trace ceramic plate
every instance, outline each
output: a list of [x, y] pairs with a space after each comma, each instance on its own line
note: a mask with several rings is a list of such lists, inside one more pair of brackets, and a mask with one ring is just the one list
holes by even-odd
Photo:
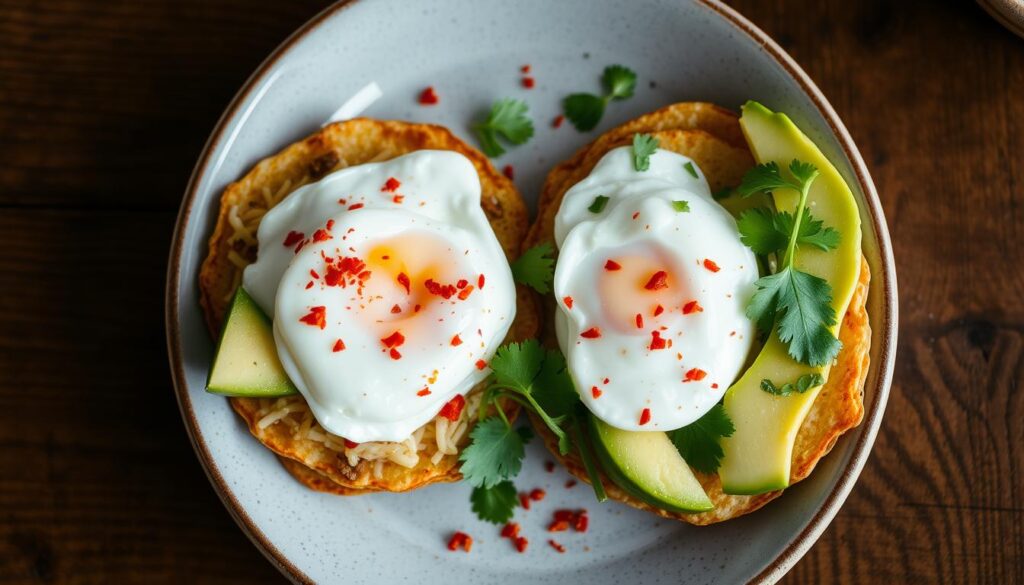
[[[168, 342], [177, 395], [186, 426], [198, 456], [225, 505], [252, 540], [283, 573], [296, 582], [411, 583], [708, 583], [772, 582], [801, 557], [829, 523], [851, 489], [873, 443], [887, 399], [896, 342], [896, 291], [890, 245], [880, 204], [863, 161], [838, 117], [808, 78], [776, 44], [731, 9], [711, 0], [636, 0], [629, 2], [594, 2], [590, 0], [454, 0], [414, 3], [398, 0], [362, 0], [339, 3], [319, 15], [292, 36], [257, 70], [228, 108], [206, 146], [185, 195], [171, 253], [167, 297]], [[527, 554], [517, 554], [492, 525], [478, 521], [470, 511], [467, 484], [436, 485], [407, 494], [377, 494], [346, 498], [312, 492], [295, 482], [268, 451], [250, 436], [223, 398], [203, 392], [213, 347], [198, 306], [197, 276], [223, 188], [262, 158], [317, 129], [343, 102], [371, 81], [379, 85], [384, 95], [365, 112], [366, 116], [443, 124], [474, 144], [469, 124], [497, 98], [509, 96], [527, 100], [538, 131], [533, 139], [495, 162], [515, 165], [517, 185], [532, 206], [547, 170], [606, 129], [663, 105], [684, 100], [710, 101], [736, 109], [750, 97], [789, 114], [839, 168], [857, 196], [863, 216], [864, 248], [873, 272], [868, 308], [874, 333], [863, 425], [844, 436], [809, 478], [757, 513], [706, 529], [663, 520], [616, 503], [597, 505], [587, 485], [565, 488], [566, 472], [545, 472], [546, 451], [535, 441], [517, 483], [521, 488], [543, 487], [549, 497], [516, 516], [531, 544]], [[597, 130], [583, 135], [567, 124], [552, 129], [562, 96], [574, 91], [598, 91], [600, 72], [608, 64], [625, 64], [639, 73], [636, 97], [612, 104]], [[591, 520], [589, 532], [558, 535], [568, 551], [560, 555], [547, 545], [545, 527], [554, 509], [587, 507]], [[465, 530], [476, 539], [471, 554], [447, 552], [446, 539], [455, 530]], [[416, 94], [429, 84], [435, 87], [441, 103], [429, 108], [417, 105]], [[524, 89], [519, 68], [530, 63], [537, 87]]]

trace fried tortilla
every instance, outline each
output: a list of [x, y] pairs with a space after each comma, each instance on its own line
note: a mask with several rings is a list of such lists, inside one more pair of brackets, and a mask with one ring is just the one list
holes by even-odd
[[[705, 174], [713, 192], [738, 185], [744, 175], [754, 164], [735, 114], [711, 104], [683, 103], [666, 107], [610, 130], [551, 171], [544, 185], [537, 219], [523, 245], [524, 249], [543, 243], [554, 244], [554, 219], [566, 191], [589, 174], [598, 161], [612, 148], [630, 144], [634, 133], [649, 133], [658, 139], [660, 148], [677, 152], [693, 159]], [[806, 478], [820, 459], [829, 452], [840, 435], [859, 424], [863, 416], [863, 387], [868, 369], [871, 332], [865, 306], [870, 275], [866, 260], [862, 260], [858, 284], [840, 329], [839, 338], [843, 345], [827, 380], [798, 431], [793, 454], [791, 484]], [[664, 517], [704, 525], [725, 521], [756, 510], [781, 494], [782, 490], [751, 496], [724, 495], [719, 476], [696, 473], [697, 477], [715, 506], [712, 511], [698, 514], [676, 513], [653, 507], [627, 494], [602, 474], [602, 483], [610, 498]], [[590, 481], [581, 462], [574, 454], [559, 455], [556, 438], [541, 421], [531, 415], [533, 424], [550, 451], [578, 479]], [[548, 294], [542, 300], [542, 338], [548, 346], [557, 347], [553, 325], [556, 307], [554, 297]]]
[[[243, 178], [227, 187], [223, 193], [218, 218], [200, 274], [200, 300], [211, 334], [216, 337], [232, 294], [240, 282], [243, 268], [257, 259], [256, 231], [263, 214], [295, 189], [345, 167], [388, 160], [416, 150], [432, 149], [456, 151], [470, 159], [476, 169], [482, 186], [481, 205], [510, 263], [516, 258], [528, 226], [528, 210], [511, 181], [495, 169], [487, 158], [441, 126], [360, 118], [332, 124], [255, 165]], [[419, 429], [406, 442], [352, 444], [330, 434], [317, 424], [305, 400], [299, 395], [272, 399], [230, 398], [231, 405], [257, 439], [281, 458], [284, 465], [300, 482], [314, 489], [345, 495], [367, 491], [405, 491], [436, 482], [459, 480], [458, 451], [468, 441], [471, 413], [480, 399], [471, 391], [461, 417], [453, 422], [438, 416]], [[507, 340], [521, 340], [534, 337], [540, 323], [534, 297], [520, 288], [517, 299], [517, 313]], [[510, 417], [517, 413], [514, 403], [504, 406]]]

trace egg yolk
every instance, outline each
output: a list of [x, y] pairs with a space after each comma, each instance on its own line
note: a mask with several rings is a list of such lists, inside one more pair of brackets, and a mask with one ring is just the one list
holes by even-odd
[[673, 263], [669, 254], [653, 245], [635, 249], [612, 251], [603, 255], [595, 255], [598, 264], [595, 268], [600, 309], [607, 324], [624, 333], [648, 335], [652, 325], [661, 321], [671, 312], [679, 310], [678, 301], [687, 296], [678, 267]]

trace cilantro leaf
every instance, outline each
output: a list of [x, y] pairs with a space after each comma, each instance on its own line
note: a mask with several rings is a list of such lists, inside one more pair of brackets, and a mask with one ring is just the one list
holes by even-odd
[[836, 323], [835, 312], [831, 305], [832, 295], [831, 286], [825, 280], [787, 266], [778, 273], [760, 278], [755, 284], [756, 290], [747, 308], [747, 316], [756, 321], [759, 329], [769, 331], [777, 315], [779, 319], [778, 335], [780, 340], [787, 344], [790, 356], [799, 362], [815, 366], [824, 365], [836, 357], [841, 345], [828, 328]]
[[801, 376], [796, 383], [786, 383], [778, 388], [770, 379], [763, 379], [760, 385], [761, 389], [767, 393], [779, 396], [788, 396], [795, 392], [802, 394], [813, 388], [823, 385], [825, 381], [823, 377], [817, 373], [809, 373]]
[[761, 255], [768, 255], [784, 249], [788, 245], [789, 234], [781, 230], [778, 224], [778, 214], [773, 213], [769, 208], [753, 208], [742, 212], [737, 221], [741, 242], [750, 248], [755, 253]]
[[533, 396], [541, 408], [550, 416], [554, 418], [571, 416], [580, 402], [579, 396], [566, 366], [566, 362], [560, 351], [554, 350], [547, 350], [543, 363], [534, 383]]
[[518, 501], [516, 488], [511, 481], [506, 480], [500, 482], [489, 488], [481, 487], [474, 487], [470, 498], [472, 505], [472, 509], [481, 520], [496, 524], [502, 524], [510, 520], [513, 516], [515, 507]]
[[582, 93], [568, 95], [563, 101], [563, 107], [566, 118], [571, 122], [578, 131], [584, 132], [594, 129], [602, 118], [606, 102], [604, 98], [592, 94]]
[[523, 392], [529, 393], [534, 380], [540, 371], [545, 358], [544, 351], [536, 340], [529, 340], [522, 343], [509, 343], [500, 347], [489, 363], [498, 384], [516, 388]]
[[757, 165], [744, 176], [740, 185], [735, 189], [743, 197], [747, 197], [755, 193], [770, 191], [783, 188], [792, 188], [799, 189], [799, 186], [795, 186], [792, 182], [788, 181], [781, 176], [778, 165], [774, 162], [768, 162], [768, 163]]
[[529, 286], [541, 294], [545, 294], [550, 291], [554, 273], [554, 259], [550, 256], [554, 250], [550, 244], [544, 243], [526, 250], [511, 266], [512, 273], [515, 281]]
[[645, 134], [635, 134], [632, 145], [634, 169], [639, 172], [647, 171], [650, 166], [650, 156], [654, 154], [658, 147], [659, 141], [651, 135]]
[[676, 200], [671, 202], [673, 209], [678, 212], [690, 212], [690, 209], [688, 201], [682, 200]]
[[807, 163], [794, 159], [791, 163], [789, 168], [791, 173], [797, 180], [801, 184], [811, 183], [819, 174], [817, 167], [811, 163]]
[[633, 96], [636, 85], [636, 74], [630, 69], [620, 65], [612, 65], [605, 68], [602, 77], [602, 82], [605, 89], [605, 95], [614, 100], [622, 100]]
[[683, 166], [686, 171], [695, 179], [699, 178], [697, 171], [693, 163], [688, 160]]
[[[823, 251], [837, 248], [841, 240], [840, 232], [832, 227], [824, 227], [824, 222], [812, 216], [809, 209], [805, 209], [804, 216], [801, 223], [797, 240], [797, 244], [807, 244], [818, 248]], [[788, 231], [791, 233], [792, 228]]]
[[475, 425], [470, 434], [472, 441], [460, 454], [459, 458], [462, 463], [460, 470], [467, 481], [476, 487], [492, 487], [500, 482], [518, 474], [525, 454], [524, 445], [532, 437], [532, 433], [528, 427], [515, 428], [507, 424], [500, 417], [490, 417]]
[[724, 408], [721, 404], [716, 404], [698, 420], [686, 426], [667, 433], [680, 454], [689, 465], [698, 471], [705, 473], [713, 473], [717, 470], [724, 455], [719, 438], [732, 436], [735, 429]]
[[606, 206], [608, 201], [609, 201], [609, 197], [604, 195], [597, 195], [591, 205], [588, 208], [589, 211], [596, 214], [601, 213]]
[[527, 116], [528, 106], [524, 101], [507, 98], [496, 101], [493, 105], [486, 120], [478, 123], [473, 126], [481, 145], [482, 150], [490, 157], [496, 157], [504, 154], [505, 150], [498, 140], [499, 136], [515, 146], [524, 143], [533, 136], [534, 128], [531, 119]]

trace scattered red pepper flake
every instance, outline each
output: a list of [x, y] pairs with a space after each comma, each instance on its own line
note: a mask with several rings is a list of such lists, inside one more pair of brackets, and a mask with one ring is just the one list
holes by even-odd
[[604, 266], [605, 270], [610, 271], [617, 271], [621, 269], [621, 265], [613, 260], [609, 259]]
[[398, 314], [402, 312], [401, 308], [398, 304], [394, 304], [390, 311], [393, 314]]
[[309, 281], [305, 287], [307, 290], [313, 287], [314, 286], [314, 282], [313, 281]]
[[439, 411], [438, 415], [446, 418], [452, 422], [456, 422], [459, 418], [465, 405], [465, 399], [463, 395], [458, 394], [445, 404]]
[[346, 205], [347, 203], [347, 199], [343, 198], [339, 198], [337, 202], [341, 205]]
[[664, 311], [664, 307], [660, 304], [655, 307], [653, 314], [656, 317], [663, 313]]
[[503, 538], [507, 538], [514, 539], [518, 537], [520, 530], [520, 525], [515, 522], [508, 522], [502, 529], [500, 535]]
[[313, 279], [318, 279], [320, 278], [318, 274], [314, 269], [310, 269], [309, 273]]
[[643, 327], [643, 319], [642, 314], [638, 313], [637, 313], [635, 317], [635, 321], [637, 329], [642, 329]]
[[564, 115], [559, 115], [554, 118], [554, 119], [552, 123], [552, 127], [557, 129], [561, 127], [563, 123], [565, 118]]
[[457, 295], [460, 300], [466, 300], [474, 290], [474, 288], [471, 284], [462, 289]]
[[332, 348], [332, 352], [338, 352], [342, 351], [346, 349], [346, 347], [342, 339], [338, 338]]
[[546, 491], [540, 488], [534, 488], [529, 494], [529, 498], [534, 501], [542, 501], [546, 495]]
[[565, 483], [565, 487], [566, 489], [570, 489], [576, 486], [578, 482], [574, 479], [570, 479]]
[[283, 243], [284, 247], [291, 247], [296, 244], [304, 240], [304, 234], [300, 232], [294, 231], [290, 231], [287, 235]]
[[685, 373], [684, 382], [699, 381], [705, 378], [707, 374], [704, 370], [697, 368], [692, 368]]
[[589, 526], [589, 518], [586, 510], [580, 510], [577, 514], [574, 520], [573, 525], [574, 530], [578, 532], [586, 532]]
[[348, 208], [348, 210], [352, 211], [360, 209], [364, 207], [364, 203], [357, 203], [350, 205]]
[[529, 542], [525, 537], [517, 537], [514, 541], [515, 549], [516, 547], [517, 552], [521, 553], [525, 552], [528, 546]]
[[451, 346], [456, 347], [462, 344], [462, 340], [458, 334], [457, 334], [452, 337], [452, 338], [450, 342]]
[[601, 337], [601, 330], [597, 327], [591, 327], [580, 334], [581, 337], [588, 339], [595, 339]]
[[650, 408], [644, 408], [641, 413], [639, 420], [639, 425], [642, 426], [647, 424], [651, 419], [651, 413]]
[[395, 194], [392, 199], [393, 203], [398, 204], [402, 204], [405, 196], [400, 194]]
[[335, 220], [332, 219], [328, 219], [325, 225], [325, 227], [327, 231], [331, 231], [332, 230], [335, 223]]
[[569, 521], [564, 519], [556, 519], [548, 526], [547, 531], [550, 532], [560, 532], [567, 531], [570, 526]]
[[484, 288], [485, 282], [485, 278], [484, 274], [481, 273], [478, 277], [477, 282], [477, 287], [480, 289]]
[[425, 288], [433, 295], [440, 296], [446, 300], [451, 298], [455, 294], [457, 290], [455, 286], [450, 284], [443, 285], [431, 279], [427, 279], [424, 284]]
[[522, 85], [527, 89], [532, 89], [535, 85], [535, 81], [533, 77], [524, 77], [522, 80]]
[[703, 266], [708, 270], [712, 272], [717, 272], [721, 269], [715, 262], [709, 259], [704, 259]]
[[683, 305], [682, 310], [684, 315], [691, 314], [697, 312], [703, 312], [703, 309], [696, 300], [687, 302]]
[[565, 547], [554, 540], [549, 538], [548, 542], [550, 546], [556, 550], [560, 554], [565, 552]]
[[606, 385], [609, 383], [610, 379], [606, 377], [607, 378], [604, 378], [602, 383]]
[[667, 272], [659, 270], [652, 275], [647, 283], [646, 283], [644, 288], [648, 290], [658, 290], [668, 288], [668, 283], [667, 281], [668, 277]]
[[639, 217], [640, 213], [639, 210], [632, 215], [632, 219], [635, 220]]
[[531, 66], [528, 64], [524, 65], [520, 68], [522, 74], [529, 74], [531, 70]]
[[562, 299], [564, 303], [568, 309], [572, 309], [573, 303], [573, 298], [570, 296], [566, 296]]
[[389, 352], [390, 357], [395, 360], [401, 359], [401, 354], [397, 349], [393, 348], [392, 347]]
[[665, 338], [662, 338], [659, 330], [655, 330], [651, 332], [652, 336], [652, 340], [649, 349], [652, 350], [661, 350], [666, 348], [667, 344]]
[[400, 272], [396, 278], [397, 282], [405, 288], [406, 293], [409, 294], [411, 290], [409, 277], [403, 272]]
[[325, 328], [326, 324], [326, 306], [315, 306], [310, 308], [310, 312], [306, 315], [300, 318], [299, 321], [306, 324], [319, 327], [321, 330]]
[[596, 399], [600, 397], [601, 396], [603, 392], [596, 386], [592, 386], [591, 391], [593, 398]]
[[417, 392], [417, 396], [421, 396], [419, 397], [430, 395], [431, 393], [430, 389], [428, 387], [424, 387], [424, 388], [420, 390]]
[[550, 461], [546, 461], [544, 465], [545, 469], [548, 473], [553, 473], [555, 468], [555, 466], [554, 462], [549, 460]]
[[514, 180], [514, 167], [510, 164], [503, 166], [502, 173], [510, 180]]
[[449, 541], [447, 546], [450, 551], [455, 551], [461, 548], [468, 553], [472, 547], [472, 537], [465, 533], [460, 531], [453, 534]]
[[422, 105], [434, 105], [438, 103], [439, 99], [433, 87], [429, 86], [420, 93], [418, 98], [418, 102]]
[[528, 510], [530, 509], [530, 501], [528, 493], [520, 493], [518, 497], [519, 497], [520, 505], [523, 509]]
[[345, 447], [351, 449], [356, 447], [360, 444], [358, 443], [350, 440], [346, 438], [343, 438], [343, 442]]
[[718, 383], [712, 383], [711, 386], [712, 389], [718, 389], [719, 386]]
[[404, 336], [400, 331], [396, 330], [391, 334], [386, 337], [381, 338], [381, 342], [388, 348], [392, 348], [401, 346], [405, 340]]
[[484, 360], [480, 359], [475, 362], [475, 365], [478, 370], [482, 370], [486, 368], [487, 364]]
[[461, 279], [457, 281], [456, 286], [460, 290], [465, 288], [468, 284], [468, 281], [465, 279]]
[[389, 177], [381, 189], [382, 192], [390, 192], [394, 193], [401, 186], [401, 182], [394, 177]]

